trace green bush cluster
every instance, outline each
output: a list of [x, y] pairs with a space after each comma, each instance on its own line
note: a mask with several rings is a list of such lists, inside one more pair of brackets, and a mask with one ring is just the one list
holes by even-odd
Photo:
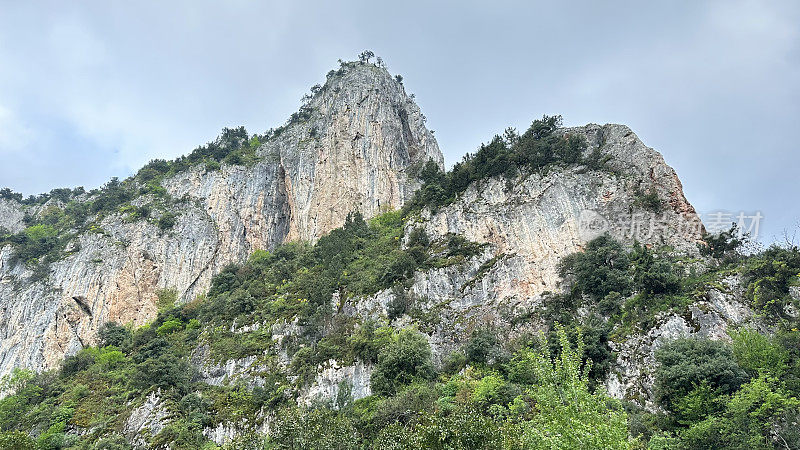
[[747, 296], [751, 301], [754, 309], [770, 317], [790, 322], [792, 327], [796, 329], [800, 318], [795, 314], [790, 314], [791, 310], [800, 311], [800, 301], [790, 295], [790, 287], [800, 285], [800, 248], [795, 246], [785, 247], [773, 246], [747, 259], [743, 268], [743, 274], [747, 282]]
[[722, 231], [716, 234], [704, 233], [702, 238], [702, 242], [698, 244], [698, 248], [701, 254], [712, 258], [724, 264], [728, 264], [737, 261], [741, 256], [739, 252], [747, 239], [740, 237], [737, 225], [733, 224], [730, 229]]
[[656, 315], [660, 312], [685, 306], [694, 300], [698, 286], [705, 282], [705, 278], [683, 276], [685, 269], [684, 261], [673, 255], [669, 249], [655, 249], [636, 243], [628, 249], [608, 235], [603, 235], [587, 243], [585, 251], [566, 256], [560, 263], [559, 271], [567, 286], [565, 294], [554, 294], [548, 297], [546, 303], [545, 317], [552, 313], [553, 319], [565, 322], [576, 316], [577, 308], [584, 306], [597, 315], [610, 318], [610, 325], [623, 325], [619, 330], [648, 329], [654, 325]]
[[795, 448], [800, 444], [800, 436], [796, 424], [800, 414], [800, 401], [796, 397], [798, 391], [781, 378], [789, 370], [796, 371], [800, 366], [794, 364], [790, 369], [788, 353], [776, 340], [751, 330], [742, 329], [732, 333], [733, 347], [723, 342], [700, 339], [679, 339], [669, 342], [655, 353], [659, 365], [655, 374], [657, 400], [670, 414], [650, 422], [656, 425], [645, 430], [649, 435], [649, 448], [703, 449], [707, 448], [730, 449], [750, 448], [754, 449]]
[[219, 136], [214, 140], [195, 149], [187, 155], [179, 157], [171, 162], [161, 159], [152, 160], [136, 173], [135, 178], [146, 186], [158, 186], [160, 181], [166, 177], [188, 170], [192, 167], [203, 164], [209, 168], [209, 164], [213, 164], [212, 170], [218, 169], [220, 164], [224, 163], [236, 165], [251, 165], [258, 161], [257, 150], [263, 142], [269, 139], [269, 135], [249, 135], [245, 128], [241, 126], [233, 128], [224, 128]]
[[450, 203], [472, 183], [489, 178], [501, 176], [509, 180], [518, 175], [546, 171], [555, 166], [582, 164], [595, 169], [603, 167], [603, 158], [598, 151], [585, 155], [587, 144], [583, 137], [557, 132], [561, 126], [561, 116], [545, 116], [540, 120], [535, 120], [527, 131], [520, 135], [510, 128], [505, 133], [503, 137], [495, 136], [492, 141], [481, 146], [475, 154], [468, 154], [447, 173], [442, 172], [434, 162], [428, 161], [418, 173], [423, 184], [405, 208], [409, 211], [429, 206], [436, 208]]
[[[552, 356], [543, 340], [521, 349], [506, 363], [496, 369], [485, 367], [472, 367], [460, 374], [443, 377], [438, 383], [417, 375], [407, 377], [409, 384], [400, 382], [392, 393], [364, 398], [335, 411], [324, 408], [308, 410], [292, 408], [279, 412], [280, 426], [275, 427], [267, 439], [267, 448], [281, 448], [470, 449], [498, 448], [507, 449], [595, 448], [614, 449], [628, 448], [626, 415], [621, 406], [601, 391], [591, 392], [588, 385], [581, 345], [573, 346], [562, 329], [558, 357]], [[392, 367], [421, 367], [410, 352], [421, 350], [426, 345], [414, 338], [414, 332], [406, 331], [399, 334], [392, 350], [385, 352], [392, 355]]]

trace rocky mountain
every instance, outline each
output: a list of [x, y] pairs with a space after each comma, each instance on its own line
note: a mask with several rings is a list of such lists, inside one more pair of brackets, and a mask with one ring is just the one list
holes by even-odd
[[[431, 132], [424, 125], [425, 118], [401, 85], [385, 69], [372, 65], [350, 64], [330, 73], [324, 86], [311, 95], [290, 122], [254, 150], [258, 160], [250, 165], [225, 164], [213, 170], [200, 164], [161, 179], [160, 184], [172, 200], [168, 209], [178, 214], [175, 225], [165, 233], [151, 220], [126, 220], [126, 214], [115, 211], [103, 217], [97, 214], [92, 228], [66, 230], [76, 234], [66, 251], [68, 255], [48, 266], [46, 276], [34, 277], [34, 269], [15, 258], [12, 245], [2, 245], [0, 256], [0, 375], [17, 366], [40, 370], [56, 367], [63, 358], [95, 342], [98, 327], [108, 321], [141, 325], [155, 317], [158, 290], [175, 290], [180, 301], [188, 301], [207, 290], [212, 276], [228, 263], [244, 261], [255, 249], [270, 249], [281, 243], [296, 239], [311, 241], [343, 224], [346, 214], [357, 209], [369, 217], [383, 210], [401, 207], [419, 185], [411, 171], [431, 159], [442, 167], [444, 159]], [[0, 226], [13, 233], [25, 229], [25, 216], [41, 215], [51, 206], [65, 206], [55, 198], [42, 205], [27, 206], [13, 199], [0, 199]], [[141, 208], [157, 201], [151, 193], [131, 200], [130, 204]], [[95, 198], [86, 194], [76, 201], [89, 204]]]
[[252, 137], [242, 129], [225, 129], [220, 138], [175, 161], [153, 161], [133, 177], [95, 191], [63, 190], [27, 199], [4, 190], [0, 199], [0, 374], [14, 374], [1, 385], [0, 435], [46, 448], [457, 448], [743, 448], [792, 448], [800, 439], [793, 431], [800, 415], [800, 354], [797, 350], [800, 297], [800, 249], [778, 247], [747, 256], [735, 231], [710, 237], [685, 195], [676, 172], [626, 126], [610, 124], [563, 128], [558, 117], [543, 117], [522, 133], [507, 129], [447, 171], [433, 134], [400, 80], [368, 57], [330, 72], [324, 85], [315, 87], [284, 126]]

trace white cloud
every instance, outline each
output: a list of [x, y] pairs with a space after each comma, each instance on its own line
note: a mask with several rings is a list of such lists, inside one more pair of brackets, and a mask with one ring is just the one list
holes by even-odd
[[0, 104], [0, 156], [7, 157], [15, 153], [24, 152], [26, 148], [30, 145], [34, 137], [33, 131], [19, 119], [14, 112]]

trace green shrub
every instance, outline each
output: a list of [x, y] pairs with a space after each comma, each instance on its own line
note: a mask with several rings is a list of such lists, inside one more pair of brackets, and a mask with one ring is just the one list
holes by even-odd
[[705, 256], [709, 256], [724, 263], [736, 260], [739, 256], [738, 252], [744, 243], [744, 239], [740, 238], [737, 225], [733, 224], [729, 230], [724, 231], [714, 234], [704, 233], [702, 237], [703, 242], [698, 244], [698, 248], [701, 254]]
[[156, 290], [156, 294], [157, 298], [156, 305], [159, 311], [163, 311], [169, 309], [174, 308], [177, 301], [178, 293], [176, 289], [172, 288], [165, 288]]
[[193, 373], [186, 359], [178, 357], [168, 353], [146, 359], [136, 365], [136, 370], [131, 381], [136, 388], [142, 390], [146, 390], [152, 387], [156, 387], [166, 389], [174, 389], [180, 393], [188, 393], [189, 387], [189, 383], [192, 377]]
[[125, 348], [130, 344], [132, 337], [131, 331], [126, 327], [120, 325], [115, 322], [106, 322], [99, 330], [98, 334], [101, 346], [112, 346], [121, 348]]
[[747, 295], [755, 309], [770, 316], [785, 319], [792, 319], [791, 315], [787, 313], [787, 308], [790, 304], [796, 308], [800, 307], [800, 303], [789, 295], [790, 286], [798, 281], [798, 276], [800, 272], [800, 250], [796, 247], [783, 248], [777, 246], [773, 246], [753, 257], [747, 261], [742, 273], [747, 281]]
[[171, 318], [158, 327], [157, 333], [162, 336], [166, 335], [171, 334], [177, 331], [181, 331], [184, 327], [183, 322], [179, 319]]
[[19, 431], [4, 431], [0, 433], [0, 448], [10, 450], [37, 450], [37, 443], [26, 433]]
[[758, 374], [772, 376], [780, 379], [788, 369], [789, 354], [782, 346], [769, 337], [747, 328], [742, 328], [738, 330], [728, 331], [733, 340], [733, 353], [739, 365], [749, 372], [751, 376]]
[[663, 203], [658, 194], [654, 189], [649, 189], [646, 193], [640, 190], [635, 191], [634, 196], [634, 204], [642, 208], [655, 213], [660, 213], [663, 207]]
[[560, 448], [627, 449], [629, 444], [626, 415], [620, 403], [610, 398], [603, 391], [591, 392], [588, 381], [588, 368], [583, 359], [583, 343], [579, 339], [576, 347], [572, 346], [564, 329], [558, 329], [560, 350], [558, 358], [552, 358], [547, 345], [540, 343], [537, 351], [529, 354], [530, 364], [535, 375], [536, 382], [527, 392], [537, 411], [530, 420], [522, 423], [521, 438], [525, 448], [543, 449]]
[[316, 409], [306, 410], [293, 408], [284, 410], [277, 414], [274, 426], [270, 427], [269, 448], [280, 449], [303, 449], [336, 450], [359, 449], [359, 437], [353, 422], [344, 416], [328, 409]]
[[371, 384], [373, 392], [382, 395], [392, 395], [401, 387], [409, 384], [415, 380], [429, 380], [435, 375], [431, 359], [431, 352], [429, 344], [426, 338], [418, 332], [410, 329], [403, 329], [394, 335], [386, 347], [380, 351], [376, 367], [371, 376]]
[[629, 274], [630, 260], [622, 245], [606, 234], [587, 243], [584, 252], [572, 254], [562, 259], [559, 270], [562, 277], [572, 281], [572, 288], [575, 293], [589, 296], [598, 301], [602, 299], [613, 292], [626, 296], [631, 290], [631, 282]]
[[170, 212], [164, 212], [158, 220], [158, 227], [163, 231], [173, 228], [176, 223], [176, 215]]
[[95, 357], [93, 353], [87, 349], [84, 349], [75, 354], [64, 359], [61, 368], [61, 373], [62, 377], [69, 377], [77, 373], [85, 370], [95, 363]]
[[681, 284], [680, 279], [675, 269], [669, 261], [665, 259], [657, 259], [652, 251], [648, 248], [637, 243], [634, 247], [633, 251], [630, 257], [633, 267], [634, 275], [634, 282], [636, 290], [648, 296], [661, 295], [670, 295], [679, 293], [681, 289]]
[[418, 448], [443, 450], [448, 449], [484, 449], [503, 448], [505, 434], [502, 424], [479, 412], [468, 409], [460, 409], [450, 414], [428, 414], [416, 428], [417, 437], [410, 442], [419, 444]]
[[96, 450], [129, 450], [133, 448], [128, 442], [124, 436], [120, 435], [111, 435], [111, 436], [100, 438], [97, 442], [93, 448]]
[[659, 364], [655, 373], [655, 399], [663, 406], [673, 411], [680, 400], [696, 388], [704, 383], [718, 395], [726, 395], [735, 392], [748, 378], [746, 373], [736, 362], [731, 348], [723, 342], [705, 339], [681, 338], [666, 343], [656, 351], [655, 355]]
[[463, 351], [454, 351], [447, 355], [444, 359], [442, 366], [442, 372], [446, 374], [454, 374], [462, 370], [466, 366], [467, 362], [466, 356]]
[[485, 328], [480, 328], [473, 331], [469, 339], [464, 347], [464, 351], [467, 362], [480, 364], [484, 364], [493, 360], [498, 354], [498, 343], [497, 334], [492, 330]]
[[375, 405], [371, 423], [375, 428], [381, 428], [393, 423], [398, 422], [404, 424], [409, 424], [428, 413], [431, 407], [439, 396], [439, 392], [432, 384], [423, 382], [424, 383], [416, 383], [403, 388], [395, 395], [388, 398], [382, 399]]

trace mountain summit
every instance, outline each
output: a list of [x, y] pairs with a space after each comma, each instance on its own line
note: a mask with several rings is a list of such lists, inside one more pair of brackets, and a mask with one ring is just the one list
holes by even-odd
[[425, 119], [400, 82], [381, 65], [349, 61], [329, 72], [325, 84], [311, 89], [299, 111], [291, 116], [286, 124], [263, 135], [248, 136], [244, 129], [226, 129], [219, 139], [174, 162], [154, 161], [124, 183], [114, 181], [98, 192], [76, 193], [62, 190], [25, 202], [8, 195], [0, 200], [0, 226], [13, 233], [26, 229], [25, 215], [36, 221], [66, 210], [66, 219], [42, 229], [53, 234], [54, 247], [62, 247], [59, 255], [34, 255], [34, 261], [17, 257], [11, 245], [0, 247], [0, 303], [3, 312], [0, 321], [0, 375], [18, 366], [40, 370], [58, 365], [65, 354], [72, 354], [95, 340], [98, 328], [107, 321], [142, 325], [153, 318], [157, 310], [158, 294], [185, 302], [206, 291], [212, 276], [228, 264], [245, 260], [255, 249], [270, 249], [289, 240], [313, 241], [343, 223], [349, 212], [358, 211], [369, 218], [381, 211], [402, 207], [420, 185], [413, 173], [430, 159], [443, 168], [443, 157], [432, 133], [424, 126]]
[[113, 179], [100, 190], [62, 189], [27, 199], [6, 189], [0, 191], [0, 370], [0, 388], [0, 447], [35, 448], [317, 448], [321, 449], [522, 448], [669, 448], [794, 448], [799, 446], [800, 388], [800, 249], [790, 246], [745, 256], [737, 230], [708, 236], [672, 168], [625, 125], [610, 124], [563, 128], [561, 116], [543, 116], [522, 133], [509, 128], [444, 172], [442, 153], [401, 81], [365, 52], [358, 62], [344, 63], [304, 97], [302, 107], [281, 127], [250, 136], [243, 128], [224, 129], [219, 138], [173, 161], [154, 160], [125, 181]]

